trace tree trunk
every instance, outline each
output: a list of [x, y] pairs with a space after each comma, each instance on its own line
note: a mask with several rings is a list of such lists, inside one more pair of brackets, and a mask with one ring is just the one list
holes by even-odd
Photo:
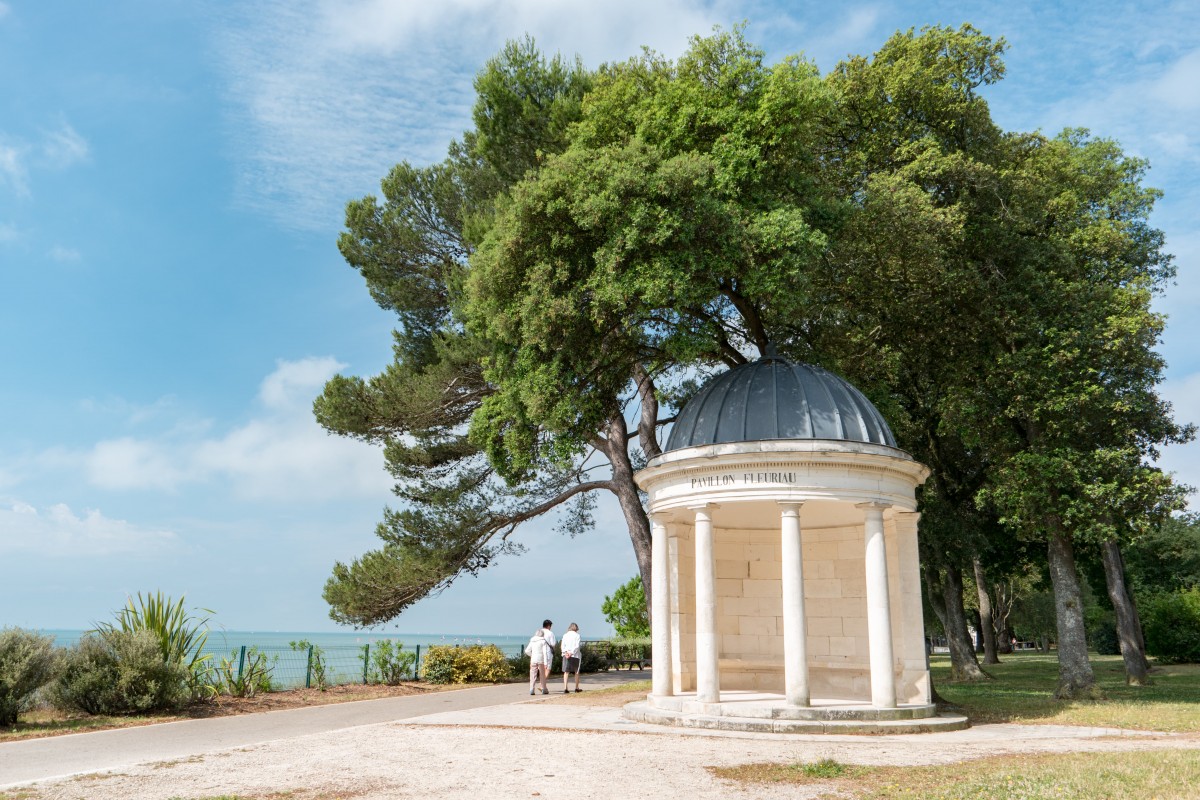
[[992, 610], [995, 629], [998, 635], [997, 649], [999, 654], [1011, 654], [1013, 650], [1014, 634], [1009, 623], [1014, 597], [1012, 583], [1002, 582], [992, 587]]
[[973, 568], [977, 590], [980, 617], [984, 648], [984, 664], [999, 664], [997, 642], [995, 620], [991, 600], [990, 588], [980, 560], [977, 556], [973, 561]]
[[961, 571], [956, 565], [947, 565], [943, 571], [943, 594], [945, 605], [945, 618], [947, 638], [951, 657], [952, 679], [960, 681], [974, 681], [989, 678], [979, 666], [972, 641], [967, 628], [965, 610], [963, 602], [963, 585]]
[[623, 415], [616, 415], [608, 427], [607, 445], [604, 449], [612, 467], [611, 489], [617, 497], [624, 516], [637, 561], [648, 607], [647, 614], [650, 618], [652, 602], [651, 536], [649, 520], [638, 493], [637, 486], [633, 479], [633, 467], [628, 454], [628, 442]]
[[1127, 678], [1127, 684], [1141, 686], [1148, 685], [1147, 662], [1144, 652], [1139, 645], [1140, 636], [1137, 628], [1136, 615], [1126, 584], [1123, 563], [1119, 547], [1115, 540], [1108, 540], [1101, 545], [1101, 552], [1108, 594], [1115, 611], [1117, 636], [1124, 662]]
[[1088, 698], [1096, 696], [1095, 677], [1088, 657], [1082, 599], [1075, 566], [1072, 543], [1064, 531], [1059, 520], [1049, 520], [1048, 558], [1055, 603], [1059, 670], [1059, 682], [1055, 694], [1058, 699]]
[[[1128, 584], [1126, 583], [1129, 605], [1132, 615], [1132, 626], [1137, 639], [1138, 651], [1141, 654], [1147, 673], [1153, 668], [1147, 657], [1144, 636], [1144, 631], [1140, 621], [1140, 615], [1138, 610], [1136, 598], [1133, 592], [1128, 590]], [[1121, 572], [1122, 576], [1127, 575], [1123, 554], [1118, 549], [1118, 555], [1120, 559]]]

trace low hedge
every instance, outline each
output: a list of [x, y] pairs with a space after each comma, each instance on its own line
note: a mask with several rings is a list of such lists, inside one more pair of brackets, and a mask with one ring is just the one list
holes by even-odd
[[429, 647], [424, 657], [420, 674], [427, 682], [443, 684], [458, 684], [472, 682], [499, 682], [508, 680], [512, 675], [511, 666], [501, 650], [494, 644], [461, 647], [436, 645]]

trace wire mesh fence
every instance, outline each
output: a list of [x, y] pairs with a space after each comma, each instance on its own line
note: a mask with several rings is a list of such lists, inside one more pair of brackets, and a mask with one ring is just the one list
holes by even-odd
[[[233, 649], [228, 653], [213, 653], [214, 667], [226, 662], [230, 673], [239, 679], [257, 659], [268, 672], [270, 688], [274, 690], [355, 684], [388, 683], [419, 679], [424, 658], [430, 646], [405, 647], [402, 643], [384, 640], [361, 645], [343, 646], [321, 646], [304, 643], [287, 647], [244, 645]], [[521, 645], [497, 646], [507, 658], [518, 658], [524, 653]]]
[[[227, 655], [214, 653], [214, 667], [224, 661], [230, 674], [240, 679], [250, 663], [266, 669], [271, 690], [314, 688], [351, 684], [395, 683], [420, 679], [424, 659], [430, 645], [406, 647], [401, 643], [385, 640], [360, 645], [344, 646], [322, 646], [299, 642], [286, 647], [245, 645], [234, 649]], [[650, 658], [648, 643], [617, 643], [606, 640], [589, 640], [581, 643], [585, 654], [583, 671], [648, 667]], [[494, 645], [520, 669], [524, 666], [519, 663], [525, 655], [523, 645]], [[559, 659], [555, 657], [555, 670], [559, 669]]]

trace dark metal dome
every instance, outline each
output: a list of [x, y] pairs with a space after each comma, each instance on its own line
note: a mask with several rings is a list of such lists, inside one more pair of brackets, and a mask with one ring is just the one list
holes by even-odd
[[861, 392], [842, 378], [814, 365], [792, 362], [772, 354], [755, 361], [736, 367], [712, 379], [685, 405], [673, 427], [665, 447], [666, 451], [701, 445], [734, 442], [785, 439], [810, 439], [856, 441], [896, 447], [894, 436], [881, 414]]

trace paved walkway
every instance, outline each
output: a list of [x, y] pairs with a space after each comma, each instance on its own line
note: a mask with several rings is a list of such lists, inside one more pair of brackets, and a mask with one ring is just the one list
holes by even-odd
[[[114, 770], [139, 764], [178, 760], [213, 752], [317, 733], [454, 712], [463, 712], [530, 701], [537, 707], [542, 696], [530, 697], [524, 684], [506, 684], [418, 695], [341, 703], [234, 716], [173, 722], [128, 728], [0, 743], [0, 790], [32, 782]], [[584, 676], [582, 686], [610, 686], [649, 678], [650, 672], [623, 671]], [[560, 678], [551, 680], [551, 688], [562, 685]]]

